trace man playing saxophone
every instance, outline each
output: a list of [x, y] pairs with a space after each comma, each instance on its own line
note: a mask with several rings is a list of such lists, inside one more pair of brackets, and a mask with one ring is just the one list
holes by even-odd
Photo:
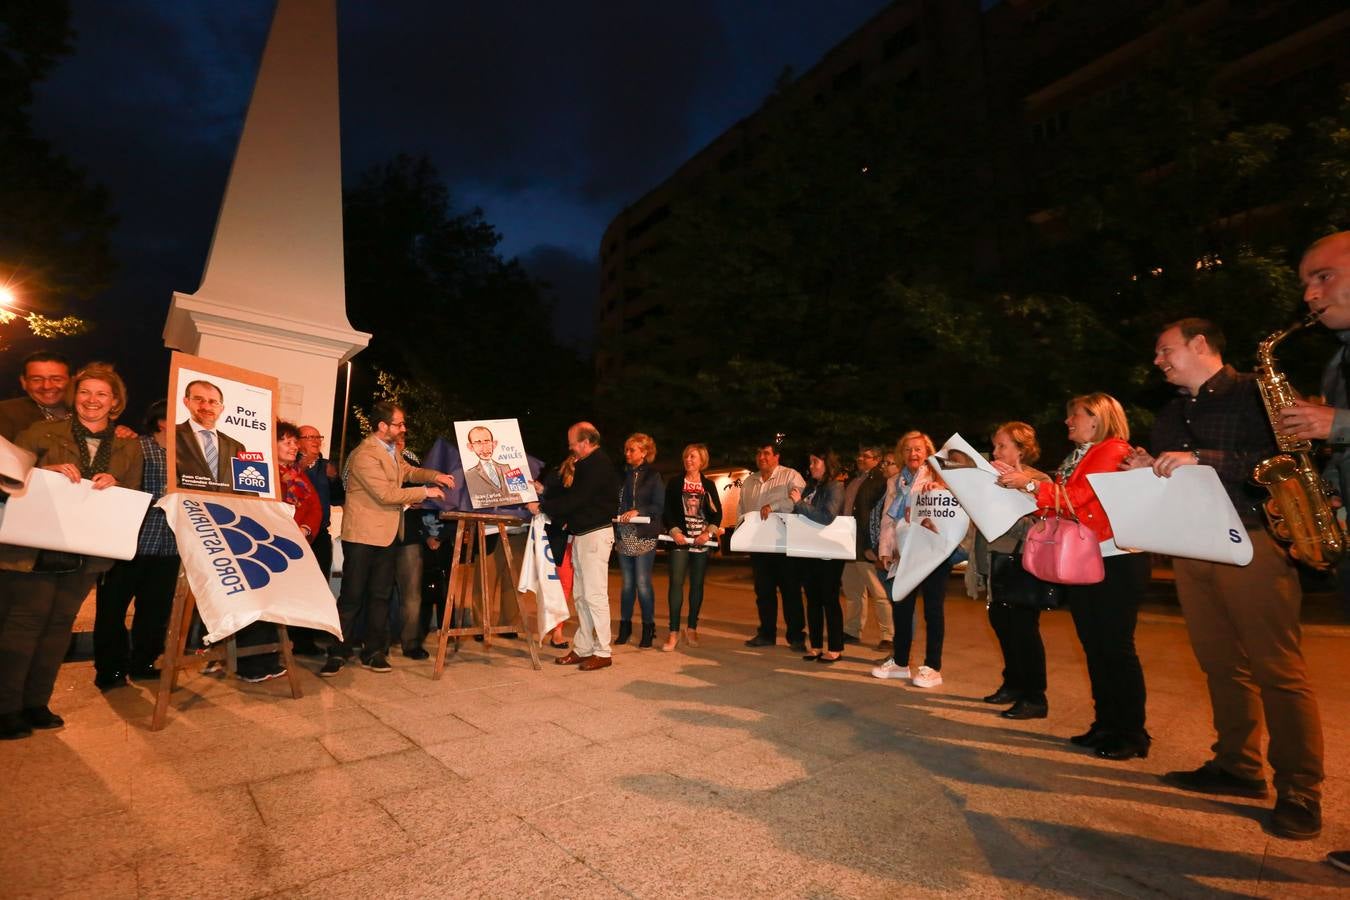
[[1187, 318], [1166, 326], [1156, 340], [1154, 363], [1181, 393], [1161, 411], [1152, 430], [1151, 453], [1139, 447], [1121, 468], [1151, 467], [1160, 477], [1170, 477], [1180, 466], [1200, 464], [1213, 466], [1241, 518], [1254, 551], [1253, 561], [1246, 567], [1179, 558], [1173, 560], [1178, 595], [1194, 651], [1207, 680], [1217, 738], [1213, 758], [1194, 770], [1167, 772], [1162, 781], [1190, 791], [1258, 798], [1267, 796], [1261, 741], [1263, 718], [1269, 734], [1268, 758], [1272, 768], [1277, 796], [1269, 831], [1288, 839], [1314, 839], [1321, 829], [1322, 733], [1317, 703], [1310, 686], [1300, 645], [1301, 590], [1296, 571], [1263, 526], [1261, 507], [1267, 493], [1250, 481], [1254, 465], [1278, 451], [1256, 379], [1223, 363], [1224, 336], [1218, 327], [1205, 319]]
[[[1333, 331], [1341, 344], [1324, 371], [1322, 387], [1326, 405], [1299, 401], [1282, 412], [1283, 430], [1297, 437], [1326, 440], [1335, 451], [1323, 474], [1327, 481], [1343, 498], [1350, 487], [1350, 386], [1346, 381], [1350, 374], [1350, 231], [1343, 231], [1321, 238], [1306, 249], [1298, 271], [1304, 288], [1304, 301], [1324, 326]], [[1343, 609], [1350, 614], [1350, 560], [1342, 560], [1339, 572]], [[1350, 870], [1350, 851], [1337, 851], [1328, 855], [1328, 861], [1340, 868]]]

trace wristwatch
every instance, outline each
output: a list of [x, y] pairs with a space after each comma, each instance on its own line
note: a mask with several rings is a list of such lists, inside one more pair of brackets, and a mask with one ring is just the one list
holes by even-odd
[[1028, 482], [1023, 488], [1030, 494], [1036, 494], [1038, 491], [1038, 487], [1037, 482], [1033, 480]]

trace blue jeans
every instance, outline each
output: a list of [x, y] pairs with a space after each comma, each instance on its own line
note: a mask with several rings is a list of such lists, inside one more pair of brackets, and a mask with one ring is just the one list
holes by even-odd
[[676, 633], [680, 630], [684, 593], [684, 584], [687, 573], [689, 584], [689, 602], [688, 629], [696, 631], [703, 598], [704, 581], [710, 552], [692, 552], [687, 549], [671, 549], [669, 555], [670, 568], [668, 598], [671, 632]]
[[620, 615], [620, 622], [625, 623], [631, 622], [635, 596], [640, 606], [643, 625], [654, 625], [654, 592], [652, 578], [655, 559], [655, 549], [639, 556], [631, 557], [618, 554], [622, 580]]

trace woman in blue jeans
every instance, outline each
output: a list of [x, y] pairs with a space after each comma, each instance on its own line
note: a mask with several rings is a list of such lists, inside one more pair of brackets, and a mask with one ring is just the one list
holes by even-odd
[[[622, 578], [619, 633], [614, 643], [620, 645], [629, 642], [632, 632], [632, 616], [635, 598], [640, 606], [643, 628], [639, 648], [652, 648], [655, 634], [654, 597], [652, 578], [657, 538], [662, 529], [662, 516], [664, 505], [664, 488], [661, 476], [650, 466], [656, 457], [656, 445], [651, 437], [642, 433], [629, 435], [624, 444], [625, 468], [618, 500], [615, 549], [618, 553]], [[646, 519], [642, 522], [633, 522], [635, 518]]]
[[696, 443], [685, 446], [682, 456], [684, 471], [682, 477], [672, 479], [666, 489], [663, 523], [673, 542], [669, 555], [670, 570], [668, 594], [670, 633], [661, 650], [673, 651], [679, 642], [686, 575], [689, 583], [689, 612], [684, 636], [689, 646], [698, 647], [697, 629], [709, 553], [708, 542], [721, 534], [722, 508], [715, 484], [701, 474], [710, 462], [706, 444]]
[[[943, 682], [941, 672], [945, 627], [944, 603], [948, 576], [958, 559], [958, 553], [954, 553], [925, 578], [917, 590], [901, 600], [892, 602], [894, 637], [893, 657], [871, 670], [874, 677], [886, 679], [910, 679], [912, 686], [924, 688], [940, 687]], [[878, 555], [883, 568], [889, 570], [900, 550], [896, 532], [896, 525], [907, 525], [913, 500], [923, 490], [942, 486], [941, 478], [925, 460], [936, 452], [931, 438], [917, 430], [901, 436], [896, 448], [897, 460], [901, 466], [900, 472], [888, 481], [886, 493], [881, 505], [881, 526], [879, 532]], [[915, 607], [920, 594], [923, 599], [926, 640], [924, 661], [911, 676], [909, 664]]]

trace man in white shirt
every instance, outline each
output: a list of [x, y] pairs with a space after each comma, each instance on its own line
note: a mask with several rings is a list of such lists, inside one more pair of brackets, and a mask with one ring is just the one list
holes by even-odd
[[[790, 647], [797, 652], [805, 652], [805, 618], [797, 562], [779, 553], [750, 553], [759, 623], [758, 632], [744, 643], [749, 647], [771, 646], [776, 643], [779, 596], [781, 594], [786, 639]], [[765, 521], [772, 513], [791, 513], [794, 506], [788, 494], [794, 489], [801, 490], [806, 486], [803, 478], [796, 470], [779, 465], [780, 453], [777, 443], [769, 442], [759, 446], [756, 455], [757, 471], [742, 480], [740, 498], [741, 519], [756, 515]]]

